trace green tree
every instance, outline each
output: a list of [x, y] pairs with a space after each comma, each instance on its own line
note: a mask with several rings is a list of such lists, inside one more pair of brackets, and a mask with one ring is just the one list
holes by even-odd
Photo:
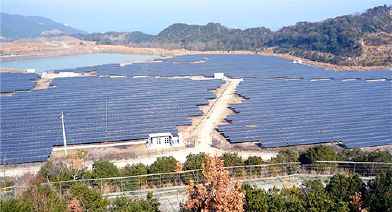
[[376, 179], [372, 180], [368, 183], [368, 189], [365, 193], [364, 198], [365, 199], [364, 203], [365, 207], [369, 209], [369, 211], [388, 211], [388, 212], [392, 211], [392, 170], [389, 170], [389, 171], [383, 174], [376, 176]]
[[148, 168], [145, 164], [141, 163], [136, 163], [138, 164], [132, 164], [132, 166], [128, 164], [126, 165], [122, 171], [123, 175], [126, 176], [132, 176], [143, 175], [147, 174], [147, 170]]
[[222, 154], [219, 158], [224, 161], [224, 167], [239, 166], [243, 166], [244, 164], [244, 162], [241, 157], [238, 156], [238, 153], [231, 153], [225, 152], [227, 153]]
[[14, 198], [10, 198], [8, 199], [2, 198], [0, 204], [0, 208], [2, 212], [29, 212], [32, 210], [28, 207], [30, 206], [24, 202]]
[[41, 167], [40, 172], [40, 173], [45, 180], [54, 181], [64, 181], [72, 179], [71, 172], [67, 166], [67, 165], [62, 162], [56, 163], [51, 162], [53, 161], [48, 161]]
[[[244, 166], [244, 162], [241, 157], [238, 156], [238, 153], [231, 153], [225, 152], [227, 153], [222, 154], [219, 158], [224, 161], [224, 167], [240, 166]], [[230, 176], [235, 176], [237, 177], [242, 176], [243, 172], [243, 168], [242, 167], [238, 167], [231, 170], [230, 171]]]
[[283, 148], [285, 149], [280, 149], [276, 157], [275, 157], [270, 160], [276, 163], [281, 163], [294, 162], [298, 162], [299, 155], [298, 154], [295, 150], [287, 148]]
[[109, 205], [109, 201], [105, 198], [103, 198], [101, 194], [98, 192], [89, 188], [87, 185], [75, 184], [71, 187], [71, 192], [72, 196], [79, 200], [85, 211], [97, 211], [95, 212], [101, 211], [105, 211], [105, 208]]
[[[132, 164], [132, 166], [131, 166], [128, 164], [126, 165], [122, 171], [122, 174], [125, 176], [131, 176], [146, 175], [148, 170], [147, 171], [148, 167], [147, 166], [141, 163], [136, 163], [138, 164]], [[138, 189], [142, 183], [143, 182], [145, 181], [146, 177], [133, 177], [131, 178], [125, 179], [123, 183], [124, 183], [124, 189], [130, 191]]]
[[363, 151], [360, 149], [343, 149], [341, 153], [338, 154], [339, 161], [340, 160], [346, 161], [365, 162], [392, 162], [392, 155], [387, 151], [381, 151], [378, 149], [374, 151], [367, 152]]
[[156, 161], [152, 164], [150, 165], [148, 169], [148, 173], [152, 174], [155, 173], [166, 173], [173, 172], [178, 161], [172, 156], [165, 156], [163, 157], [158, 157]]
[[186, 160], [184, 164], [183, 165], [183, 169], [186, 170], [193, 170], [202, 169], [202, 164], [206, 164], [207, 162], [207, 160], [205, 156], [205, 153], [193, 154], [190, 153], [186, 158]]
[[24, 205], [28, 205], [31, 211], [54, 212], [59, 212], [66, 211], [66, 205], [63, 199], [60, 199], [59, 195], [48, 185], [37, 184], [36, 186], [32, 186], [27, 189], [23, 194], [21, 199], [24, 203], [25, 204], [21, 206], [24, 207]]
[[103, 160], [98, 160], [100, 161], [95, 161], [93, 165], [92, 178], [95, 179], [102, 178], [117, 177], [119, 176], [120, 172], [117, 166], [116, 166], [111, 162]]
[[343, 149], [342, 152], [338, 153], [338, 160], [343, 161], [357, 161], [357, 158], [362, 158], [364, 153], [361, 149], [355, 148], [357, 149]]
[[[338, 175], [334, 175], [330, 180], [325, 189], [328, 193], [331, 199], [335, 201], [335, 202], [342, 201], [349, 203], [351, 199], [351, 196], [356, 195], [356, 193], [364, 193], [364, 184], [362, 180], [359, 176], [360, 175], [356, 174], [351, 177], [347, 177], [343, 175], [339, 174]], [[352, 211], [358, 211], [358, 206], [350, 204], [349, 207], [351, 212]]]
[[112, 205], [109, 210], [113, 212], [160, 212], [159, 208], [158, 208], [160, 204], [157, 198], [154, 198], [152, 192], [148, 192], [146, 200], [142, 199], [131, 199], [127, 197], [123, 196], [124, 197], [118, 197], [113, 201]]
[[258, 187], [253, 187], [250, 185], [246, 183], [244, 183], [241, 188], [240, 192], [244, 192], [245, 190], [244, 206], [243, 204], [244, 211], [268, 211], [270, 203], [268, 201], [267, 195], [264, 189], [256, 188]]
[[337, 156], [336, 152], [332, 150], [330, 146], [317, 145], [316, 147], [312, 147], [300, 153], [299, 158], [298, 160], [303, 164], [311, 164], [316, 162], [317, 161], [336, 161], [337, 157]]
[[259, 156], [249, 156], [244, 162], [245, 165], [259, 165], [264, 164], [267, 162], [263, 161], [263, 159]]

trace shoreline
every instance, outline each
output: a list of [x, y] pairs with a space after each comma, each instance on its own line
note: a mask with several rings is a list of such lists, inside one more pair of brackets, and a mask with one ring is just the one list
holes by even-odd
[[[303, 60], [302, 64], [307, 65], [324, 68], [329, 70], [342, 71], [354, 70], [359, 71], [386, 70], [392, 70], [392, 66], [342, 66], [326, 63], [317, 62], [287, 54], [280, 54], [274, 53], [270, 51], [258, 51], [257, 53], [249, 51], [191, 51], [182, 49], [168, 50], [161, 49], [157, 48], [137, 48], [122, 46], [111, 46], [109, 47], [105, 46], [100, 48], [105, 50], [96, 51], [92, 52], [86, 51], [72, 53], [56, 52], [51, 52], [50, 55], [46, 54], [34, 55], [22, 55], [6, 57], [2, 57], [1, 60], [2, 62], [22, 60], [44, 58], [52, 57], [71, 56], [81, 55], [88, 54], [119, 54], [140, 55], [144, 55], [149, 56], [154, 55], [163, 57], [167, 58], [184, 55], [192, 55], [215, 54], [245, 54], [252, 55], [257, 54], [267, 56], [274, 56], [292, 60]], [[19, 69], [14, 69], [0, 68], [0, 72], [22, 72], [25, 70]], [[140, 61], [124, 62], [126, 64], [130, 64], [140, 62], [151, 62], [148, 60], [144, 61]]]

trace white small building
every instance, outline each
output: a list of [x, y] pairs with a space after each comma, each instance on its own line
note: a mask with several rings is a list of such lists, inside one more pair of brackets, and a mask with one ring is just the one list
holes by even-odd
[[37, 71], [34, 69], [26, 69], [25, 73], [35, 73]]
[[225, 76], [224, 77], [224, 73], [214, 73], [214, 79], [220, 79], [224, 80]]
[[42, 72], [41, 74], [41, 78], [61, 78], [74, 77], [78, 77], [82, 76], [81, 73], [69, 72], [63, 72], [55, 73], [52, 71], [48, 71], [46, 72]]
[[185, 146], [185, 142], [184, 144], [182, 137], [182, 135], [180, 132], [178, 135], [174, 135], [174, 136], [170, 133], [157, 133], [155, 134], [149, 134], [149, 137], [147, 142], [146, 145], [148, 149], [164, 148], [171, 147], [180, 147]]

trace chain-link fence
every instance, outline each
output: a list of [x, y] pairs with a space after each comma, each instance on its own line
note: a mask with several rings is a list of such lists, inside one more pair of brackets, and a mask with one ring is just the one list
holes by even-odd
[[[243, 166], [225, 167], [232, 179], [237, 180], [245, 181], [266, 178], [271, 178], [285, 176], [291, 176], [296, 174], [307, 175], [329, 175], [340, 174], [349, 175], [358, 174], [362, 177], [367, 177], [374, 176], [392, 169], [392, 163], [377, 163], [355, 162], [349, 162], [333, 161], [331, 162], [323, 161], [312, 164], [289, 163], [271, 164], [255, 165]], [[74, 184], [78, 183], [87, 185], [91, 188], [101, 192], [102, 194], [119, 193], [162, 188], [167, 188], [188, 185], [191, 178], [197, 185], [203, 181], [202, 170], [189, 170], [176, 173], [164, 173], [144, 175], [124, 177], [96, 179], [89, 179], [72, 181], [52, 182], [50, 184], [59, 191], [60, 195]]]
[[[288, 163], [270, 164], [241, 166], [225, 167], [233, 181], [241, 180], [239, 181], [259, 182], [255, 184], [261, 185], [270, 181], [282, 179], [282, 177], [295, 177], [296, 179], [309, 177], [314, 178], [322, 176], [331, 176], [335, 174], [340, 174], [349, 175], [358, 174], [362, 177], [372, 177], [392, 169], [392, 163], [362, 162], [330, 161], [319, 161], [314, 164], [301, 164], [297, 162]], [[48, 184], [62, 196], [67, 193], [72, 186], [76, 184], [86, 185], [91, 188], [105, 195], [113, 195], [126, 193], [130, 195], [136, 194], [140, 191], [166, 189], [170, 188], [183, 190], [184, 187], [188, 185], [191, 179], [197, 184], [203, 182], [203, 177], [202, 170], [189, 170], [180, 172], [152, 174], [135, 176], [96, 179], [87, 179], [45, 183]], [[2, 190], [2, 193], [15, 193], [19, 186], [13, 186]]]

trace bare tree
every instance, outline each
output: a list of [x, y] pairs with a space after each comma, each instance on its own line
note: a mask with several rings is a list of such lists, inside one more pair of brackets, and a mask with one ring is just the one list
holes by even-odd
[[239, 181], [233, 186], [232, 180], [229, 175], [229, 171], [223, 169], [224, 161], [220, 160], [217, 153], [213, 158], [206, 154], [207, 164], [203, 164], [203, 171], [202, 173], [204, 177], [201, 185], [195, 185], [193, 180], [191, 180], [188, 188], [186, 191], [188, 198], [183, 206], [184, 209], [190, 211], [200, 211], [204, 212], [215, 211], [236, 211], [240, 212], [244, 211], [243, 208], [245, 192], [239, 192], [241, 185]]

